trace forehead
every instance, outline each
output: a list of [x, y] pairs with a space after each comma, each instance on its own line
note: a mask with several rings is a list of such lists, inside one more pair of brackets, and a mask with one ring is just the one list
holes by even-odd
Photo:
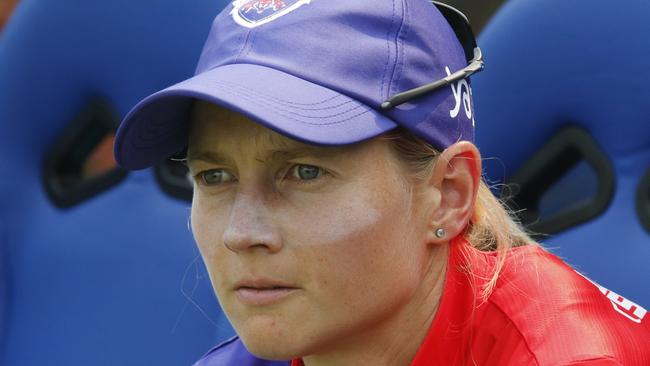
[[211, 147], [218, 146], [222, 147], [230, 141], [246, 139], [251, 139], [257, 143], [265, 142], [265, 144], [289, 147], [292, 145], [306, 145], [290, 139], [279, 134], [259, 124], [254, 122], [247, 117], [241, 114], [205, 101], [196, 101], [193, 105], [191, 114], [190, 127], [190, 148], [198, 146], [204, 147]]

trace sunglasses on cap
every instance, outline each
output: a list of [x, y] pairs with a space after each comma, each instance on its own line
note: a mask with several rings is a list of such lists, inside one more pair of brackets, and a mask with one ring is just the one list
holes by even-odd
[[418, 97], [428, 94], [462, 79], [464, 79], [475, 73], [482, 71], [484, 67], [484, 63], [481, 49], [477, 46], [476, 39], [470, 25], [468, 18], [461, 12], [457, 9], [441, 2], [433, 1], [433, 3], [443, 15], [454, 31], [463, 48], [466, 58], [468, 62], [468, 66], [441, 79], [428, 84], [399, 93], [392, 96], [381, 104], [381, 109], [386, 111], [391, 109]]

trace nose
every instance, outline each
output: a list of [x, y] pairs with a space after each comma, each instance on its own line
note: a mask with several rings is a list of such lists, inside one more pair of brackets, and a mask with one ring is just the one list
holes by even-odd
[[262, 249], [272, 253], [278, 252], [282, 247], [282, 240], [278, 229], [273, 223], [273, 211], [269, 209], [262, 198], [256, 195], [246, 194], [238, 194], [231, 207], [229, 224], [223, 234], [223, 244], [230, 250], [236, 253], [242, 253], [256, 249]]

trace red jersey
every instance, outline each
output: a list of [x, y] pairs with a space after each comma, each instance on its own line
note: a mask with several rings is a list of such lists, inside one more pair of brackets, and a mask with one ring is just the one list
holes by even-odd
[[[613, 365], [650, 366], [650, 321], [644, 308], [588, 280], [558, 258], [535, 244], [511, 249], [507, 256], [496, 286], [487, 299], [482, 301], [481, 290], [497, 262], [496, 253], [479, 251], [469, 246], [465, 240], [459, 239], [452, 242], [444, 290], [439, 309], [425, 339], [410, 366], [453, 365], [477, 365], [481, 366], [504, 365]], [[302, 365], [299, 360], [293, 360], [292, 366]]]

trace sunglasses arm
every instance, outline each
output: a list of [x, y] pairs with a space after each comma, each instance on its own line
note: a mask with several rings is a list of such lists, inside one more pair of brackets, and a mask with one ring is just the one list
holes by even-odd
[[425, 85], [396, 94], [381, 104], [381, 108], [384, 112], [413, 99], [432, 92], [449, 85], [459, 80], [464, 79], [475, 73], [482, 71], [484, 68], [484, 62], [481, 48], [477, 47], [474, 50], [474, 57], [470, 62], [468, 66], [446, 77], [426, 85]]

